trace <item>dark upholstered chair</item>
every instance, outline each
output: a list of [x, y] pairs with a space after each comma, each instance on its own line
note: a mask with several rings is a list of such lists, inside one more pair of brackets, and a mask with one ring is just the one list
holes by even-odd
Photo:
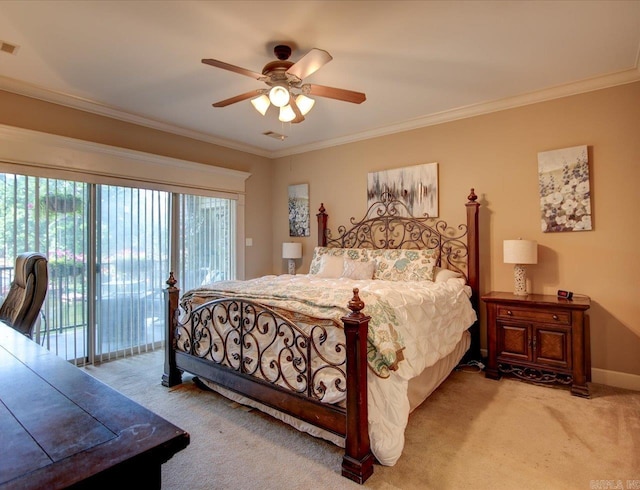
[[10, 289], [0, 309], [0, 320], [27, 336], [32, 338], [35, 325], [46, 295], [48, 284], [47, 257], [40, 253], [28, 252], [17, 255], [14, 272], [14, 278], [11, 284]]

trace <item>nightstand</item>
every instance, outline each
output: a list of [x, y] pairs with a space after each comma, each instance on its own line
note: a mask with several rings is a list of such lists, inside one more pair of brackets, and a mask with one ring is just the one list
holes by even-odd
[[522, 379], [544, 383], [559, 383], [571, 386], [571, 394], [589, 398], [589, 389], [587, 385], [591, 380], [589, 328], [585, 313], [590, 308], [590, 300], [586, 298], [578, 298], [571, 300], [562, 299], [555, 296], [532, 294], [525, 296], [517, 296], [511, 293], [501, 292], [492, 292], [480, 297], [486, 303], [487, 315], [488, 359], [485, 374], [488, 378], [499, 379], [502, 374], [512, 374]]

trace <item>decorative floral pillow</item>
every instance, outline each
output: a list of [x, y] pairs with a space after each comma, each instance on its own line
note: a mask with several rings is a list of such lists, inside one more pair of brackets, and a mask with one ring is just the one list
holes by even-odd
[[369, 250], [365, 249], [361, 249], [353, 248], [355, 249], [324, 247], [318, 247], [320, 246], [314, 248], [314, 254], [310, 266], [309, 274], [318, 274], [322, 267], [322, 258], [327, 255], [332, 256], [347, 257], [353, 260], [364, 262], [371, 260], [368, 255]]
[[396, 281], [433, 281], [434, 277], [434, 270], [437, 260], [437, 251], [431, 249], [427, 250], [416, 250], [395, 249], [391, 250], [382, 250], [378, 257], [375, 258], [377, 265], [373, 279]]

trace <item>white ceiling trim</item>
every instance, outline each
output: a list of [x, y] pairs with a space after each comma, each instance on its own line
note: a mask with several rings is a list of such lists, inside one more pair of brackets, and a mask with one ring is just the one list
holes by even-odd
[[94, 101], [54, 91], [7, 77], [0, 76], [0, 89], [10, 92], [69, 107], [166, 132], [272, 159], [341, 145], [466, 118], [513, 108], [634, 82], [640, 80], [640, 67], [636, 62], [636, 67], [631, 69], [507, 98], [475, 104], [441, 112], [372, 130], [311, 144], [294, 147], [281, 151], [267, 151], [251, 146], [241, 144], [138, 115]]

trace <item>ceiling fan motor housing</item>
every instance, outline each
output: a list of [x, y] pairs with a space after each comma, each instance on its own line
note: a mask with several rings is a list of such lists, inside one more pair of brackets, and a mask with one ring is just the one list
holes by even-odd
[[274, 47], [274, 53], [278, 59], [279, 60], [287, 60], [291, 55], [292, 51], [290, 46], [284, 45], [278, 45]]

